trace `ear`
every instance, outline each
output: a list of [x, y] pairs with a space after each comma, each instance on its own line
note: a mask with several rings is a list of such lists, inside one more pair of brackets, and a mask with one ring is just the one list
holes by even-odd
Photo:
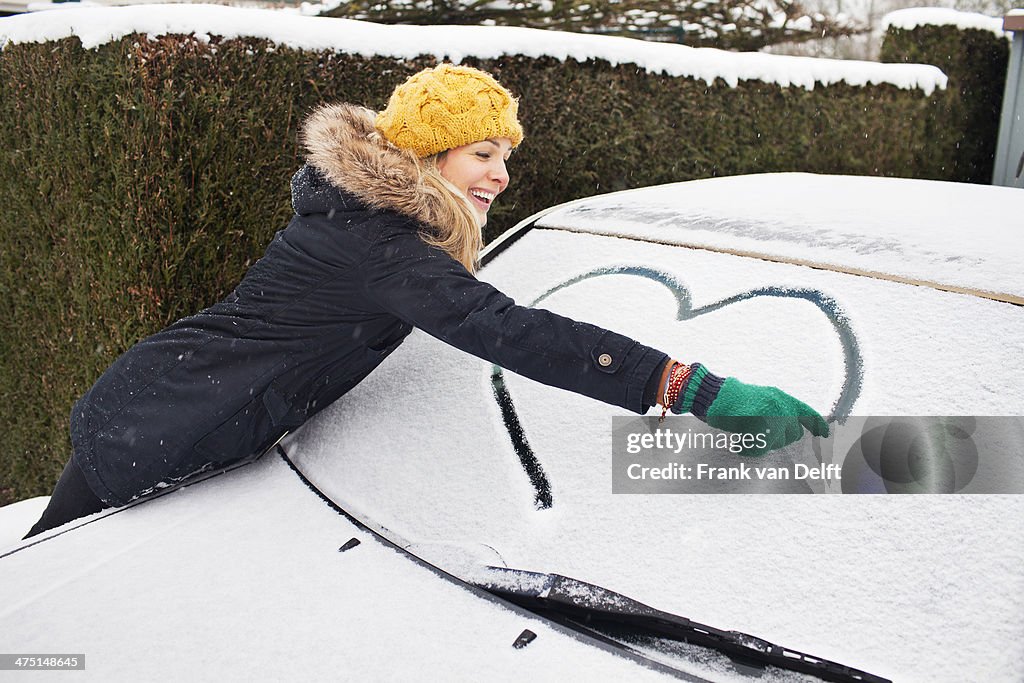
[[450, 180], [445, 173], [448, 159], [448, 151], [446, 150], [437, 155], [435, 163], [437, 170], [446, 180]]

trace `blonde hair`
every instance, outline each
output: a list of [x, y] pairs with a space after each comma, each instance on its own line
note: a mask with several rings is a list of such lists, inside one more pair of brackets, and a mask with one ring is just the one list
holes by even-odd
[[447, 154], [447, 150], [421, 159], [411, 155], [415, 160], [423, 190], [440, 201], [433, 203], [436, 209], [429, 223], [430, 232], [420, 233], [424, 241], [443, 250], [460, 263], [471, 273], [476, 273], [480, 251], [483, 245], [482, 231], [478, 216], [466, 197], [450, 182], [442, 176], [437, 163]]

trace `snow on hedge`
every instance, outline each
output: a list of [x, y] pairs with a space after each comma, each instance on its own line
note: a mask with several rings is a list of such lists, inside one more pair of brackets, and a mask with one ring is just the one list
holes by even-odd
[[1003, 31], [1003, 19], [999, 17], [991, 17], [977, 13], [957, 11], [953, 9], [941, 8], [918, 7], [895, 11], [885, 15], [882, 20], [882, 31], [887, 31], [890, 26], [906, 30], [911, 30], [920, 26], [954, 26], [962, 30], [971, 29], [990, 31], [998, 36], [1010, 37], [1011, 33]]
[[206, 5], [154, 5], [123, 7], [91, 7], [42, 11], [0, 19], [0, 47], [10, 43], [43, 42], [77, 36], [85, 48], [93, 48], [136, 32], [156, 36], [172, 33], [230, 38], [247, 37], [262, 38], [297, 49], [328, 50], [368, 56], [411, 58], [426, 54], [460, 63], [466, 57], [493, 59], [516, 54], [574, 60], [603, 59], [615, 65], [631, 63], [653, 73], [700, 79], [710, 84], [719, 78], [734, 88], [742, 79], [813, 89], [817, 83], [827, 85], [843, 82], [855, 86], [888, 83], [903, 89], [921, 89], [926, 95], [946, 86], [947, 78], [938, 68], [930, 65], [895, 64], [735, 52], [620, 38], [511, 27], [483, 26], [431, 26], [385, 25], [341, 19], [303, 16], [279, 11]]

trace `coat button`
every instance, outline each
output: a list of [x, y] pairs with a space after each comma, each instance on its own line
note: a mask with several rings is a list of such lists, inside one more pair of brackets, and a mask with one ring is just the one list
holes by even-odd
[[608, 353], [604, 353], [599, 356], [598, 360], [599, 364], [603, 367], [607, 367], [611, 365], [613, 361], [612, 357]]

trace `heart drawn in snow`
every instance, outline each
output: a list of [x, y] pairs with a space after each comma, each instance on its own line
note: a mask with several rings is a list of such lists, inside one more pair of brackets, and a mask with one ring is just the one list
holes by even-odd
[[[842, 348], [845, 376], [843, 387], [824, 419], [829, 422], [846, 420], [860, 392], [863, 378], [863, 363], [858, 343], [847, 318], [833, 299], [818, 290], [802, 288], [764, 287], [740, 293], [700, 307], [694, 307], [689, 289], [669, 273], [646, 266], [625, 265], [598, 268], [569, 279], [549, 289], [528, 305], [535, 306], [560, 290], [590, 279], [610, 275], [631, 275], [646, 278], [665, 286], [673, 293], [677, 303], [677, 320], [683, 321], [716, 311], [735, 303], [761, 297], [803, 299], [815, 305], [830, 321]], [[535, 491], [535, 506], [539, 509], [551, 508], [553, 504], [550, 481], [530, 445], [505, 382], [502, 368], [494, 364], [491, 375], [492, 389], [512, 444]]]

